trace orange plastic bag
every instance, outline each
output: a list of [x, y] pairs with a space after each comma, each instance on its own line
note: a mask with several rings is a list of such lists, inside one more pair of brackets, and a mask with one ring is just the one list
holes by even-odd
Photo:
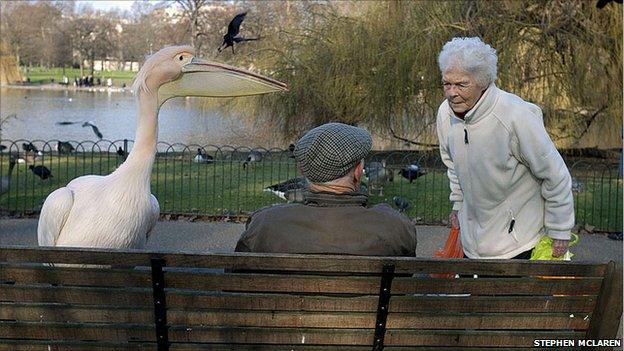
[[[452, 227], [446, 242], [444, 248], [435, 252], [434, 257], [439, 258], [463, 258], [464, 254], [463, 249], [460, 238], [459, 239], [460, 232], [459, 228], [454, 228]], [[452, 278], [456, 275], [453, 273], [444, 273], [442, 274], [431, 274], [431, 277], [436, 278]]]

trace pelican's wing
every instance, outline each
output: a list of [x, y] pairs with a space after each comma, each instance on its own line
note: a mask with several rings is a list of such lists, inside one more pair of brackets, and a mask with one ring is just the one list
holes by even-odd
[[70, 189], [64, 187], [56, 190], [47, 197], [42, 208], [39, 219], [37, 229], [39, 246], [54, 246], [67, 219], [74, 202], [73, 193]]
[[150, 236], [153, 229], [159, 218], [160, 211], [159, 206], [158, 200], [156, 199], [154, 195], [150, 195], [151, 209], [151, 221], [148, 227], [148, 230], [146, 234], [146, 238], [149, 239], [149, 235]]

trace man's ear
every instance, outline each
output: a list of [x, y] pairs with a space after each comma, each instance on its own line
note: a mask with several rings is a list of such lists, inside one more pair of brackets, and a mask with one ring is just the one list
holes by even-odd
[[355, 166], [354, 171], [354, 177], [355, 183], [359, 185], [361, 183], [362, 175], [363, 177], [364, 165], [364, 161], [362, 160]]

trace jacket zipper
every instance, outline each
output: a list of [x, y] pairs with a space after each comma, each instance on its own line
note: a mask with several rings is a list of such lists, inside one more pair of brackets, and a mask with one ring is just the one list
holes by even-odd
[[467, 134], [467, 130], [464, 126], [464, 142], [465, 144], [469, 144], [468, 133]]

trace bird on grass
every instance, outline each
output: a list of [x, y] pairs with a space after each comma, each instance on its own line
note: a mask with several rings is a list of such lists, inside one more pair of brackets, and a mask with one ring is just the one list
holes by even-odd
[[28, 168], [36, 175], [42, 179], [43, 180], [50, 179], [48, 178], [53, 178], [53, 176], [51, 172], [47, 167], [40, 165], [36, 166], [30, 165]]
[[285, 200], [289, 202], [303, 202], [303, 191], [308, 188], [308, 180], [304, 177], [295, 177], [297, 178], [290, 179], [284, 182], [271, 185], [263, 189], [263, 191], [272, 193]]
[[232, 47], [232, 52], [234, 55], [234, 43], [238, 43], [246, 41], [254, 41], [260, 38], [250, 38], [238, 37], [240, 27], [248, 12], [242, 12], [244, 13], [237, 14], [231, 21], [228, 26], [228, 31], [224, 36], [222, 45], [218, 49], [219, 53], [228, 47]]
[[121, 157], [126, 157], [126, 153], [122, 147], [118, 147], [117, 151], [116, 152], [117, 155]]
[[212, 163], [214, 162], [214, 158], [212, 156], [205, 154], [205, 152], [200, 148], [198, 148], [197, 153], [194, 158], [193, 161], [196, 163], [203, 163], [207, 164]]
[[365, 170], [365, 174], [368, 179], [368, 183], [367, 183], [371, 190], [374, 189], [379, 189], [379, 196], [383, 196], [383, 188], [386, 182], [395, 180], [392, 172], [386, 165], [386, 160], [382, 160], [381, 162], [373, 161], [366, 165], [364, 169]]
[[40, 152], [39, 151], [35, 145], [30, 142], [28, 143], [22, 143], [22, 149], [26, 152], [32, 152], [36, 154]]
[[245, 168], [249, 165], [248, 164], [262, 161], [262, 155], [259, 151], [255, 150], [252, 150], [248, 155], [245, 162], [243, 162], [243, 169], [247, 169]]
[[35, 152], [33, 151], [26, 151], [28, 152], [24, 152], [22, 156], [17, 159], [17, 163], [22, 164], [33, 164], [37, 161], [41, 159], [41, 156], [44, 154], [40, 151]]
[[416, 164], [410, 164], [409, 166], [400, 170], [400, 175], [411, 183], [416, 179], [426, 174], [426, 171], [422, 169], [423, 168]]
[[59, 141], [56, 148], [58, 153], [61, 154], [71, 154], [75, 149], [71, 143]]
[[13, 169], [15, 166], [17, 162], [16, 157], [12, 156], [10, 156], [9, 161], [9, 166], [7, 174], [0, 177], [0, 195], [2, 195], [8, 192], [10, 185], [12, 174]]
[[399, 210], [399, 212], [404, 212], [408, 209], [411, 208], [411, 203], [406, 199], [402, 197], [398, 196], [394, 196], [393, 199], [393, 200], [395, 204]]
[[134, 145], [127, 158], [116, 170], [107, 176], [89, 175], [75, 178], [64, 187], [57, 189], [48, 196], [41, 210], [38, 226], [38, 242], [40, 246], [60, 246], [110, 248], [144, 248], [148, 238], [159, 216], [159, 205], [157, 199], [150, 193], [151, 175], [157, 149], [158, 113], [162, 104], [171, 98], [180, 96], [229, 97], [253, 95], [288, 90], [285, 84], [232, 66], [206, 61], [196, 58], [192, 47], [178, 46], [163, 48], [147, 59], [136, 76], [133, 85], [138, 105], [137, 125]]

